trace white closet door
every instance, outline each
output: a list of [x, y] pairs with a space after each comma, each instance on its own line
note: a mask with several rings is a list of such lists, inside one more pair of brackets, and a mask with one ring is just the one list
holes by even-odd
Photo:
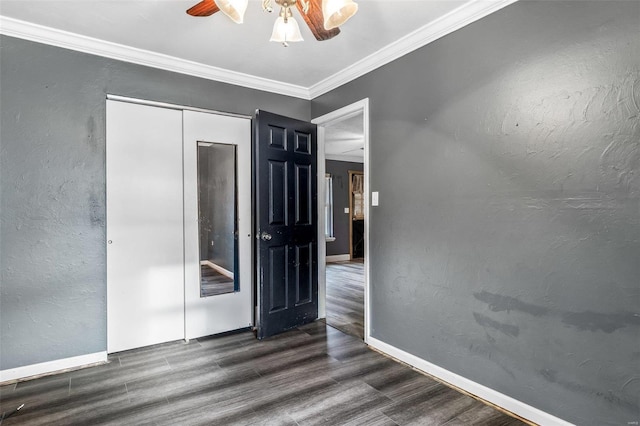
[[110, 353], [184, 338], [183, 180], [182, 171], [182, 111], [140, 105], [108, 100], [107, 105], [107, 144], [106, 159], [107, 181], [107, 306], [108, 341], [107, 348]]
[[[189, 111], [184, 111], [184, 154], [185, 246], [185, 264], [186, 338], [196, 338], [252, 326], [252, 248], [251, 195], [251, 125], [250, 119]], [[239, 291], [206, 297], [201, 297], [200, 284], [200, 266], [198, 220], [198, 176], [197, 152], [198, 142], [207, 142], [237, 146], [237, 177], [238, 257]]]

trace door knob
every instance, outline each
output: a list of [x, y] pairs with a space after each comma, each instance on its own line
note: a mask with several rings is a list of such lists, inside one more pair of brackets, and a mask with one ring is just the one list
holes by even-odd
[[272, 235], [266, 232], [262, 232], [261, 237], [262, 240], [265, 241], [270, 241], [272, 239]]

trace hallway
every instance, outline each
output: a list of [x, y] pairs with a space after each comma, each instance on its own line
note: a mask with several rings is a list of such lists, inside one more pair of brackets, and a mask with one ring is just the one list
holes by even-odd
[[326, 323], [348, 334], [364, 340], [364, 261], [360, 259], [351, 261], [327, 263], [326, 268], [326, 298], [327, 302], [326, 309]]

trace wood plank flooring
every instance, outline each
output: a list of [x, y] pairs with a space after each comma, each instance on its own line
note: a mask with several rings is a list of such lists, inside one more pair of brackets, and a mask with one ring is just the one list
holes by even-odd
[[326, 323], [348, 334], [364, 339], [364, 263], [362, 259], [352, 261], [327, 263], [326, 268]]
[[10, 411], [21, 404], [26, 404], [17, 414], [0, 422], [1, 426], [20, 425], [94, 425], [101, 424], [124, 425], [373, 425], [492, 425], [515, 426], [523, 423], [431, 379], [407, 367], [370, 350], [359, 338], [345, 334], [319, 321], [263, 341], [258, 341], [251, 332], [192, 340], [188, 344], [180, 341], [109, 355], [109, 364], [0, 387], [0, 412]]
[[206, 297], [235, 292], [235, 287], [234, 280], [224, 275], [207, 265], [201, 265], [201, 297]]

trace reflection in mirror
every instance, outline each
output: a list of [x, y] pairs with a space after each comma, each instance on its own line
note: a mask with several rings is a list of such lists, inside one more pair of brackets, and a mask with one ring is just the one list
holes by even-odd
[[237, 243], [237, 200], [236, 177], [236, 146], [227, 144], [204, 142], [198, 142], [197, 156], [198, 160], [198, 204], [199, 226], [199, 245], [201, 278], [200, 285], [200, 297], [206, 297], [239, 291]]

